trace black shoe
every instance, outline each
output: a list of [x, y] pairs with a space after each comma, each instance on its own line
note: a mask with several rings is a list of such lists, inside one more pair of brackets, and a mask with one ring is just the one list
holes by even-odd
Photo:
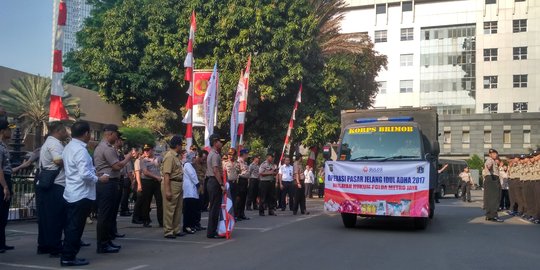
[[265, 213], [263, 212], [259, 212], [260, 217], [261, 216], [265, 216]]
[[224, 236], [216, 235], [207, 235], [207, 238], [214, 239], [222, 239], [226, 238]]
[[81, 266], [88, 265], [89, 263], [89, 261], [85, 259], [80, 258], [76, 258], [73, 260], [61, 260], [60, 262], [62, 267], [71, 266]]
[[252, 208], [251, 207], [247, 207], [246, 210], [247, 211], [252, 211]]
[[277, 214], [276, 213], [272, 211], [273, 212], [269, 212], [269, 215], [272, 216], [277, 216]]
[[4, 249], [5, 251], [9, 250], [13, 250], [16, 248], [13, 246], [6, 246], [8, 245], [5, 246], [0, 248], [0, 249]]
[[148, 228], [152, 227], [152, 224], [151, 226], [149, 222], [144, 222], [143, 225], [143, 227]]
[[435, 200], [435, 203], [440, 203], [440, 201], [439, 200]]
[[188, 234], [195, 234], [196, 232], [197, 231], [189, 227], [187, 227], [183, 229], [183, 233], [184, 232]]
[[80, 242], [80, 246], [83, 247], [87, 247], [91, 245], [90, 243], [85, 242], [81, 240]]
[[108, 245], [114, 248], [121, 249], [122, 247], [123, 246], [119, 245], [114, 244], [111, 240], [110, 242], [109, 240]]
[[101, 245], [103, 246], [97, 248], [97, 253], [99, 254], [114, 253], [118, 253], [120, 249], [118, 248], [113, 247], [108, 244], [104, 245]]
[[493, 218], [486, 218], [487, 221], [498, 222], [503, 222], [505, 221], [497, 217]]
[[132, 213], [128, 211], [123, 211], [125, 212], [121, 212], [120, 215], [121, 216], [125, 216], [123, 217], [127, 216], [131, 216], [132, 214]]
[[199, 231], [203, 231], [207, 229], [206, 227], [203, 227], [199, 225], [200, 226], [196, 226], [195, 229], [195, 230]]
[[302, 215], [308, 215], [311, 213], [309, 212], [301, 212]]
[[37, 250], [36, 254], [37, 253], [39, 255], [46, 254], [50, 254], [50, 250], [43, 248], [38, 247]]
[[182, 237], [187, 235], [187, 234], [183, 232], [180, 232], [175, 235], [178, 237]]
[[123, 238], [127, 235], [123, 234], [115, 233], [117, 234], [113, 235], [117, 238]]
[[132, 220], [132, 222], [131, 220], [132, 224], [139, 224], [137, 225], [141, 224], [144, 224], [145, 222], [138, 220]]
[[250, 218], [245, 216], [241, 216], [240, 218], [239, 216], [239, 219], [244, 220], [250, 220]]
[[177, 237], [174, 235], [165, 235], [164, 238], [170, 239], [174, 239]]

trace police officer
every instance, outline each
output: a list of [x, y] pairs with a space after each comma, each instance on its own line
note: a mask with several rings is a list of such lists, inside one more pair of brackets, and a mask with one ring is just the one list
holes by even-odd
[[252, 162], [249, 167], [249, 173], [250, 177], [248, 185], [247, 209], [249, 211], [258, 209], [258, 205], [257, 201], [258, 195], [259, 177], [259, 166], [260, 158], [259, 156], [255, 156]]
[[489, 155], [485, 162], [484, 167], [484, 186], [485, 192], [484, 203], [486, 214], [486, 220], [490, 221], [499, 222], [503, 222], [503, 220], [498, 217], [498, 209], [500, 201], [501, 191], [501, 186], [499, 178], [499, 170], [497, 162], [498, 152], [494, 149], [489, 149]]
[[268, 153], [264, 162], [260, 165], [259, 170], [260, 179], [259, 184], [259, 195], [260, 199], [259, 208], [259, 215], [264, 217], [266, 207], [268, 210], [268, 215], [276, 215], [273, 208], [275, 203], [274, 192], [275, 192], [274, 188], [276, 184], [275, 178], [277, 174], [277, 168], [273, 162], [273, 157], [272, 153]]
[[7, 250], [13, 250], [15, 247], [6, 245], [6, 239], [5, 230], [7, 223], [11, 199], [12, 189], [12, 184], [11, 180], [12, 168], [10, 161], [10, 156], [8, 147], [6, 143], [11, 139], [11, 128], [9, 123], [4, 119], [0, 119], [0, 253], [3, 253]]
[[519, 157], [516, 155], [512, 155], [508, 165], [509, 185], [509, 199], [510, 203], [509, 214], [511, 215], [515, 215], [517, 211], [518, 203], [517, 205], [516, 188], [516, 183], [518, 180], [516, 171], [518, 167], [517, 166], [519, 161]]
[[238, 159], [238, 163], [240, 168], [240, 172], [238, 182], [237, 206], [238, 219], [241, 220], [250, 220], [245, 214], [246, 201], [247, 197], [248, 189], [248, 183], [250, 176], [249, 166], [247, 161], [249, 152], [247, 148], [240, 150], [240, 155]]
[[293, 167], [290, 163], [290, 158], [285, 156], [284, 163], [279, 167], [278, 176], [278, 184], [280, 191], [281, 189], [279, 206], [281, 206], [281, 211], [285, 211], [287, 203], [287, 194], [289, 198], [289, 210], [293, 211], [295, 192], [295, 188], [296, 184], [294, 183], [295, 179], [295, 173], [293, 173]]
[[115, 206], [119, 193], [118, 187], [121, 183], [120, 177], [122, 168], [130, 162], [131, 154], [127, 153], [122, 161], [119, 160], [117, 152], [114, 146], [120, 135], [117, 125], [109, 124], [103, 128], [103, 140], [99, 143], [94, 152], [94, 162], [96, 169], [98, 175], [109, 175], [109, 181], [105, 182], [97, 182], [96, 195], [98, 211], [97, 234], [97, 253], [117, 253], [122, 246], [116, 245], [112, 242], [113, 237], [110, 233], [115, 223], [118, 207]]
[[161, 174], [163, 178], [161, 185], [161, 193], [163, 197], [163, 219], [164, 237], [170, 239], [183, 236], [186, 234], [181, 231], [180, 222], [182, 219], [183, 191], [183, 167], [179, 156], [182, 151], [182, 138], [176, 134], [170, 141], [170, 150], [165, 154], [161, 168]]
[[238, 162], [236, 157], [236, 153], [235, 149], [230, 148], [228, 152], [227, 159], [223, 161], [223, 167], [226, 172], [227, 182], [229, 185], [232, 200], [233, 204], [233, 209], [235, 218], [237, 221], [239, 216], [238, 207], [238, 186], [239, 174], [241, 170]]
[[211, 147], [212, 147], [207, 159], [207, 167], [206, 174], [208, 182], [207, 185], [207, 189], [209, 197], [209, 213], [207, 231], [207, 237], [213, 239], [225, 238], [218, 235], [217, 228], [219, 220], [219, 216], [221, 208], [222, 196], [225, 190], [224, 186], [226, 179], [223, 179], [223, 170], [220, 151], [221, 152], [225, 140], [216, 134], [212, 134], [209, 139]]
[[295, 195], [293, 209], [293, 214], [296, 215], [299, 208], [302, 215], [307, 214], [309, 215], [309, 212], [306, 212], [306, 208], [305, 185], [305, 178], [303, 165], [302, 160], [302, 155], [297, 153], [293, 166], [295, 185]]
[[463, 171], [458, 175], [461, 179], [462, 199], [464, 201], [471, 202], [471, 188], [473, 184], [472, 179], [472, 177], [468, 167], [465, 167]]

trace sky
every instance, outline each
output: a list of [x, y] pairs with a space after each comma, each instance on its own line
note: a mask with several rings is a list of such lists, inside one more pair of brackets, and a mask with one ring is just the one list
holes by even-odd
[[33, 74], [37, 74], [50, 77], [51, 69], [52, 33], [53, 0], [0, 0], [0, 66], [4, 66]]

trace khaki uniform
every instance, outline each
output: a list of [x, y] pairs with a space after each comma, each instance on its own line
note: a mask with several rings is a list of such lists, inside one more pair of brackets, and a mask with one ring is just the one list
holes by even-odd
[[260, 199], [259, 208], [259, 214], [264, 215], [265, 209], [268, 209], [270, 215], [274, 215], [274, 208], [276, 207], [275, 188], [276, 181], [275, 180], [275, 175], [269, 175], [263, 176], [262, 173], [276, 172], [277, 168], [275, 164], [269, 163], [268, 161], [264, 161], [259, 167], [260, 180], [259, 183], [259, 195]]
[[180, 223], [182, 216], [183, 188], [183, 167], [177, 153], [173, 150], [170, 150], [165, 154], [161, 168], [161, 175], [164, 177], [169, 176], [170, 191], [172, 194], [172, 198], [169, 202], [166, 197], [165, 188], [166, 182], [162, 181], [163, 207], [164, 215], [163, 213], [164, 236], [175, 236], [180, 233]]

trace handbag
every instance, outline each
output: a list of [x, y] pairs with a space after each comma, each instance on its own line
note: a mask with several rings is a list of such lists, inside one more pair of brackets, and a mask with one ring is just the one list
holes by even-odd
[[37, 176], [37, 187], [38, 187], [42, 189], [48, 189], [53, 185], [56, 178], [59, 175], [61, 168], [56, 170], [47, 170], [42, 167], [41, 167], [39, 172]]

